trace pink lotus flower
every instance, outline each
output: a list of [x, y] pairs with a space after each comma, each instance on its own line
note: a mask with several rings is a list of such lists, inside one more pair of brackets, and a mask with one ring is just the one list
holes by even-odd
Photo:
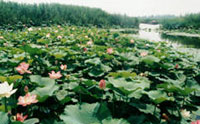
[[55, 71], [50, 72], [52, 73], [48, 73], [50, 78], [53, 79], [58, 79], [62, 77], [61, 73], [60, 72], [59, 70], [56, 74]]
[[106, 88], [106, 84], [105, 80], [101, 79], [103, 80], [100, 80], [99, 87], [101, 89], [105, 89]]
[[134, 43], [135, 42], [132, 38], [130, 41], [130, 43]]
[[200, 124], [200, 120], [195, 121], [191, 122], [191, 124]]
[[86, 52], [87, 52], [87, 48], [83, 48], [83, 51]]
[[159, 49], [156, 51], [161, 52], [161, 50]]
[[18, 99], [18, 103], [16, 104], [24, 106], [30, 105], [34, 103], [37, 103], [39, 101], [35, 98], [38, 97], [36, 95], [32, 95], [29, 93], [27, 93], [24, 97], [20, 96]]
[[2, 36], [0, 36], [0, 39], [4, 39], [4, 37]]
[[27, 94], [29, 90], [28, 86], [27, 85], [26, 87], [25, 85], [24, 90]]
[[33, 29], [32, 28], [28, 28], [28, 31], [32, 31]]
[[108, 48], [107, 51], [108, 54], [112, 54], [113, 53], [113, 49], [112, 48]]
[[148, 53], [146, 52], [141, 52], [143, 53], [139, 53], [141, 54], [139, 55], [143, 57], [148, 55]]
[[63, 64], [60, 66], [61, 70], [66, 70], [67, 69], [67, 65], [65, 64], [64, 66]]
[[23, 62], [21, 63], [20, 64], [16, 69], [20, 74], [28, 73], [31, 74], [32, 72], [28, 70], [29, 66], [30, 65], [24, 62]]
[[175, 69], [178, 69], [179, 67], [179, 65], [177, 63], [175, 66]]
[[92, 45], [93, 42], [92, 41], [88, 41], [87, 44], [88, 45]]
[[61, 28], [61, 26], [59, 25], [56, 27]]
[[62, 39], [62, 36], [58, 35], [60, 36], [57, 36], [57, 39]]
[[59, 32], [57, 31], [59, 30], [55, 30], [55, 33]]
[[17, 113], [16, 117], [16, 121], [24, 122], [24, 120], [29, 116], [27, 115], [23, 116], [22, 112], [21, 114]]
[[50, 37], [50, 33], [49, 32], [46, 36], [48, 39]]

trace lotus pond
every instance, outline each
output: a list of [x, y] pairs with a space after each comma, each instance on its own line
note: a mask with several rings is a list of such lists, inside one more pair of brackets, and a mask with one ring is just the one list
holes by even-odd
[[198, 119], [200, 112], [200, 61], [194, 57], [168, 46], [166, 42], [153, 42], [126, 37], [118, 33], [111, 32], [105, 29], [90, 28], [73, 26], [53, 26], [51, 27], [37, 27], [27, 28], [22, 31], [18, 31], [0, 30], [0, 120], [0, 124], [71, 124], [187, 124]]

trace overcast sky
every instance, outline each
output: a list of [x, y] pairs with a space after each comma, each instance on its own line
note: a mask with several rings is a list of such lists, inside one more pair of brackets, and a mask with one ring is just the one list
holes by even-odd
[[100, 8], [110, 13], [125, 14], [131, 16], [141, 16], [160, 15], [172, 14], [177, 15], [182, 15], [190, 13], [195, 13], [200, 12], [200, 0], [9, 0], [12, 1], [30, 3], [39, 3], [43, 2], [44, 3], [49, 2], [47, 3], [55, 2], [64, 4], [68, 4], [86, 6]]

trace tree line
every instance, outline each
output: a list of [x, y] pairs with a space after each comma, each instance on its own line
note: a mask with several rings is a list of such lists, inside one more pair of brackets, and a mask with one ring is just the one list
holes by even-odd
[[23, 25], [30, 26], [46, 26], [54, 24], [70, 24], [83, 26], [87, 26], [108, 27], [112, 26], [119, 27], [132, 27], [137, 28], [139, 24], [139, 22], [137, 18], [133, 17], [129, 17], [125, 15], [111, 14], [108, 13], [100, 9], [96, 8], [83, 7], [81, 6], [68, 5], [52, 3], [50, 4], [46, 3], [40, 4], [24, 4], [13, 2], [6, 2], [2, 0], [0, 0], [0, 25], [1, 27], [8, 26], [12, 27], [13, 26], [19, 26], [19, 27]]
[[168, 19], [163, 19], [159, 22], [161, 23], [163, 28], [166, 29], [171, 29], [169, 30], [174, 29], [200, 29], [200, 13], [196, 13], [198, 14], [190, 14], [183, 16], [176, 17]]
[[173, 15], [154, 15], [156, 16], [153, 15], [151, 16], [146, 16], [138, 17], [138, 18], [140, 22], [140, 23], [153, 24], [159, 24], [162, 20], [167, 19], [171, 19], [177, 17]]

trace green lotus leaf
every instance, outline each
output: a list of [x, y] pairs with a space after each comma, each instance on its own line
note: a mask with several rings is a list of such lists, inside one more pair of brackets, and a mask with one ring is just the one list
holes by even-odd
[[103, 64], [101, 64], [93, 67], [92, 68], [89, 72], [88, 74], [92, 77], [98, 77], [102, 76], [107, 72], [111, 71], [113, 69], [108, 66]]
[[3, 112], [0, 112], [0, 117], [1, 121], [0, 119], [0, 124], [9, 124], [9, 121], [8, 114]]
[[81, 105], [70, 105], [66, 106], [64, 113], [59, 117], [66, 123], [79, 124], [90, 124], [101, 123], [102, 120], [110, 116], [108, 108], [104, 105], [106, 104], [101, 105], [98, 103], [90, 104], [84, 103]]
[[123, 119], [118, 119], [106, 118], [108, 119], [104, 119], [102, 122], [102, 124], [131, 124], [129, 122]]
[[31, 82], [37, 83], [39, 85], [36, 89], [32, 91], [32, 93], [37, 95], [38, 96], [38, 100], [41, 102], [44, 102], [48, 97], [53, 95], [53, 94], [59, 87], [56, 85], [55, 80], [49, 78], [45, 78], [38, 75], [32, 75], [30, 76]]
[[111, 76], [115, 78], [121, 78], [119, 77], [124, 78], [135, 78], [133, 77], [137, 76], [137, 74], [133, 72], [121, 71], [117, 71], [119, 72], [111, 72], [107, 75], [110, 76]]
[[26, 45], [20, 48], [31, 55], [40, 55], [45, 52], [43, 50], [38, 48], [34, 48], [29, 45]]
[[33, 118], [26, 120], [22, 123], [25, 124], [37, 124], [39, 121], [40, 120], [36, 118]]
[[130, 81], [128, 81], [124, 78], [115, 78], [109, 77], [111, 78], [108, 78], [109, 83], [113, 85], [116, 88], [118, 88], [126, 94], [128, 93], [128, 94], [133, 93], [133, 94], [130, 95], [133, 96], [134, 96], [134, 90], [135, 91], [141, 89], [143, 90], [149, 88], [150, 86], [150, 81], [146, 78], [142, 77], [138, 77]]
[[101, 64], [101, 62], [100, 58], [92, 58], [94, 59], [89, 59], [84, 62], [87, 64], [97, 65]]
[[148, 95], [155, 104], [157, 104], [161, 103], [165, 101], [174, 101], [174, 97], [168, 97], [166, 93], [162, 91], [158, 90], [154, 91], [153, 89], [152, 91], [146, 92], [144, 93]]
[[154, 105], [150, 104], [146, 104], [137, 102], [133, 102], [131, 103], [130, 104], [130, 105], [135, 107], [136, 108], [140, 110], [138, 111], [145, 112], [143, 113], [154, 115], [158, 118], [160, 118], [160, 109]]
[[152, 55], [147, 55], [149, 56], [146, 56], [142, 58], [142, 62], [143, 62], [149, 65], [154, 65], [152, 64], [157, 63], [161, 60], [160, 59]]

